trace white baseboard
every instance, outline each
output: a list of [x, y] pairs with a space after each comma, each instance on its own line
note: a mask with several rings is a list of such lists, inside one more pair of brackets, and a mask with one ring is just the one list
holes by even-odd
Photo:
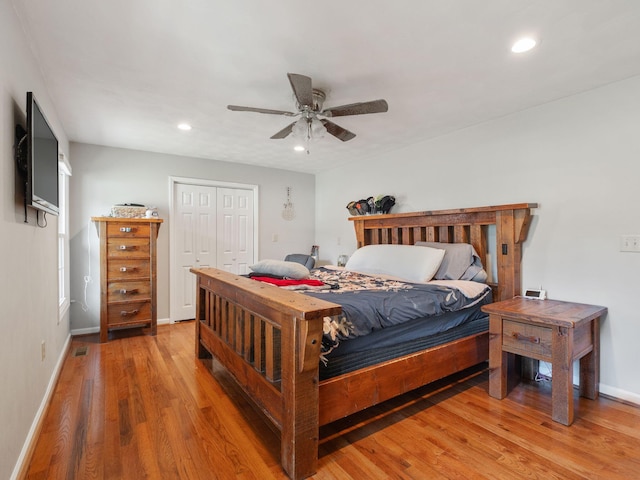
[[[71, 330], [71, 336], [86, 335], [90, 334], [99, 333], [100, 329], [99, 325], [94, 327], [74, 329]], [[165, 325], [173, 323], [168, 317], [163, 319], [157, 319], [157, 325]]]
[[75, 329], [70, 330], [71, 336], [86, 335], [95, 333], [99, 333], [99, 327], [91, 327], [87, 328]]
[[66, 339], [53, 371], [44, 395], [26, 438], [10, 478], [12, 480], [17, 480], [23, 472], [24, 464], [30, 454], [31, 449], [35, 447], [36, 437], [39, 433], [41, 428], [41, 424], [54, 391], [71, 343], [71, 334], [69, 334]]
[[638, 394], [631, 392], [607, 385], [600, 383], [599, 388], [599, 392], [602, 394], [614, 398], [612, 399], [628, 402], [640, 406], [640, 394]]

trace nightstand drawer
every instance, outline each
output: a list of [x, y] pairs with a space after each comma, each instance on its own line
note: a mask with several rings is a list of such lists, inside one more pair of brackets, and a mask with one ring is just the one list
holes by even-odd
[[503, 340], [502, 342], [503, 350], [509, 352], [545, 361], [551, 361], [552, 357], [552, 329], [549, 327], [527, 324], [503, 319]]

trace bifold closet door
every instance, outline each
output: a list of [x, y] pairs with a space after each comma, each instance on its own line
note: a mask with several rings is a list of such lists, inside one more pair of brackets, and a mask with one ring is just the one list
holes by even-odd
[[195, 318], [195, 287], [196, 277], [189, 270], [193, 267], [216, 267], [216, 252], [217, 234], [216, 230], [217, 198], [217, 187], [185, 184], [176, 184], [174, 201], [175, 216], [174, 253], [175, 263], [171, 280], [172, 296], [171, 318], [175, 321]]
[[249, 266], [253, 261], [253, 242], [254, 236], [253, 227], [254, 223], [253, 214], [253, 191], [249, 190], [217, 187], [217, 268], [241, 275], [249, 273]]
[[174, 189], [172, 229], [174, 229], [173, 261], [170, 280], [171, 296], [171, 320], [177, 321], [195, 318], [195, 287], [196, 277], [189, 271], [193, 267], [214, 267], [238, 274], [247, 274], [254, 257], [254, 190], [203, 185], [175, 183]]

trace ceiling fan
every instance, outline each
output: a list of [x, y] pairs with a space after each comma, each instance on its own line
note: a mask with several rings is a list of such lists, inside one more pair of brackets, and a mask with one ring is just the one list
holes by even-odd
[[293, 112], [233, 105], [227, 105], [228, 109], [234, 111], [245, 111], [269, 114], [282, 115], [292, 117], [300, 116], [300, 118], [273, 135], [270, 139], [283, 139], [291, 134], [307, 140], [321, 136], [325, 131], [344, 142], [352, 139], [357, 135], [327, 119], [333, 117], [388, 112], [388, 103], [383, 99], [366, 102], [356, 103], [323, 109], [323, 105], [326, 95], [324, 91], [312, 87], [312, 78], [300, 74], [288, 73], [287, 75], [296, 100], [297, 112]]

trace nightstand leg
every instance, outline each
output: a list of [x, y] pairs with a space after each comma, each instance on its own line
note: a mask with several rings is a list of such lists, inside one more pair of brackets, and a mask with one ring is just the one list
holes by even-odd
[[580, 359], [580, 396], [592, 399], [597, 399], [599, 391], [599, 318], [595, 318], [589, 325], [590, 333], [592, 344], [592, 351]]
[[498, 315], [490, 315], [489, 338], [489, 396], [499, 399], [503, 399], [507, 394], [507, 379], [508, 353], [502, 351], [502, 318]]
[[568, 426], [573, 422], [574, 416], [573, 393], [573, 329], [562, 327], [554, 327], [553, 331], [552, 346], [552, 366], [553, 370], [552, 391], [552, 420]]

